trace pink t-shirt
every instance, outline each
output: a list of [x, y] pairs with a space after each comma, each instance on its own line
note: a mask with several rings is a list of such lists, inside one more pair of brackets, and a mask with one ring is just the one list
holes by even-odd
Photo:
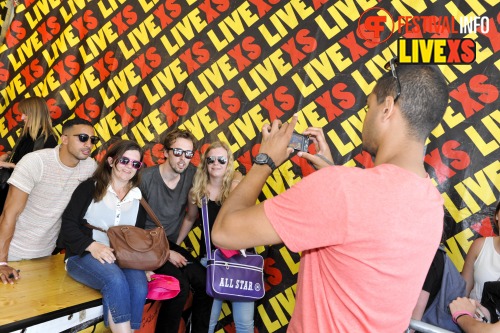
[[336, 166], [323, 169], [308, 176], [284, 193], [264, 202], [265, 214], [287, 247], [296, 252], [302, 251], [295, 309], [287, 332], [368, 332], [401, 333], [406, 329], [429, 267], [440, 241], [443, 227], [443, 200], [431, 181], [393, 165], [383, 164], [370, 169], [365, 169]]

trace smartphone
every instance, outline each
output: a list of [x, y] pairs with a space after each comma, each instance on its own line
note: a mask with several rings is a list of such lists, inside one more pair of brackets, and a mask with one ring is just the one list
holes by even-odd
[[293, 132], [292, 137], [288, 146], [294, 149], [294, 150], [303, 151], [307, 152], [310, 141], [309, 137], [295, 132]]

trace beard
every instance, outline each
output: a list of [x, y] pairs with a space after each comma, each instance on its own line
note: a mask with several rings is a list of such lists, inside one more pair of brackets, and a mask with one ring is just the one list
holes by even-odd
[[184, 166], [180, 166], [178, 164], [180, 163], [173, 163], [172, 160], [168, 159], [168, 162], [171, 168], [174, 172], [178, 174], [182, 174], [187, 168], [189, 164], [189, 162], [184, 162]]

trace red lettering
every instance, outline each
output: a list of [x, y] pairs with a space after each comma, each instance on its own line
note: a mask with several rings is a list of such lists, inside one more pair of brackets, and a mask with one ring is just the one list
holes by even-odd
[[133, 7], [131, 5], [127, 5], [125, 8], [114, 17], [110, 20], [117, 26], [118, 34], [120, 35], [127, 31], [129, 27], [137, 22], [137, 14], [133, 11]]
[[275, 286], [279, 285], [282, 281], [282, 275], [281, 271], [277, 268], [272, 266], [276, 264], [276, 263], [274, 259], [270, 257], [268, 257], [264, 259], [264, 270], [266, 278], [265, 279], [265, 290], [268, 291], [270, 290], [271, 286]]
[[[493, 18], [489, 18], [489, 25], [490, 29], [488, 33], [484, 35], [489, 39], [489, 40], [494, 52], [498, 52], [500, 49], [500, 33], [495, 22]], [[500, 11], [499, 11], [496, 18], [498, 23], [500, 24]]]
[[53, 67], [55, 72], [58, 73], [61, 84], [65, 83], [66, 82], [72, 78], [72, 74], [71, 76], [66, 70], [64, 64], [64, 60], [61, 60], [55, 64], [54, 65]]
[[212, 21], [219, 17], [220, 13], [213, 8], [212, 9], [211, 1], [209, 0], [204, 0], [204, 2], [199, 5], [199, 9], [200, 9], [205, 13], [207, 22], [210, 24]]
[[[453, 177], [456, 173], [455, 170], [461, 170], [466, 169], [470, 164], [470, 158], [468, 154], [464, 151], [456, 150], [456, 148], [460, 147], [460, 143], [454, 140], [449, 140], [444, 143], [441, 149], [443, 156], [447, 158], [453, 160], [447, 164], [443, 163], [440, 151], [436, 148], [424, 157], [424, 162], [426, 163], [434, 169], [439, 183], [443, 183], [447, 179]], [[455, 169], [452, 169], [448, 166], [449, 165]]]
[[313, 0], [313, 6], [315, 10], [316, 10], [322, 6], [324, 4], [328, 2], [328, 0]]
[[[243, 71], [247, 67], [251, 65], [251, 61], [250, 59], [254, 60], [258, 58], [261, 53], [261, 49], [258, 44], [254, 44], [255, 38], [250, 36], [244, 38], [241, 44], [237, 44], [234, 48], [228, 51], [229, 56], [231, 56], [236, 62], [239, 72]], [[242, 49], [246, 51], [247, 56], [243, 55]]]
[[357, 43], [356, 38], [353, 31], [351, 31], [344, 37], [340, 39], [340, 43], [348, 48], [352, 59], [354, 63], [355, 62], [362, 56], [363, 56], [368, 53], [368, 51]]
[[130, 111], [130, 114], [135, 117], [139, 117], [142, 113], [143, 108], [141, 103], [136, 102], [138, 101], [138, 100], [137, 96], [133, 95], [130, 95], [126, 100], [126, 104]]
[[481, 222], [471, 225], [470, 228], [475, 231], [480, 235], [483, 237], [492, 237], [497, 236], [494, 231], [493, 228], [492, 221], [491, 223], [490, 217], [485, 217]]
[[315, 101], [325, 109], [327, 116], [329, 122], [330, 122], [340, 115], [342, 115], [343, 111], [332, 102], [330, 91], [325, 91], [322, 95], [317, 97]]
[[[295, 105], [295, 101], [294, 97], [290, 94], [286, 94], [288, 88], [284, 86], [280, 86], [275, 90], [274, 95], [270, 94], [263, 99], [259, 104], [266, 109], [269, 113], [270, 120], [271, 122], [276, 119], [281, 118], [284, 114], [283, 110], [288, 111], [292, 109]], [[279, 102], [283, 102], [279, 105], [281, 109], [277, 107], [275, 103], [274, 98]]]
[[450, 92], [450, 96], [460, 102], [464, 111], [465, 115], [468, 118], [475, 114], [474, 113], [483, 109], [485, 106], [477, 102], [477, 101], [470, 97], [469, 92], [465, 83], [463, 83], [458, 87]]
[[100, 78], [101, 82], [102, 81], [110, 75], [110, 71], [112, 71], [118, 68], [118, 62], [116, 58], [114, 57], [114, 53], [113, 51], [109, 51], [105, 53], [104, 57], [98, 59], [92, 66], [98, 71]]
[[129, 125], [134, 119], [127, 111], [127, 108], [124, 101], [115, 108], [115, 112], [119, 115], [121, 119], [121, 123], [123, 127], [125, 127]]
[[354, 155], [354, 160], [357, 162], [366, 169], [368, 168], [372, 168], [374, 165], [372, 157], [369, 153], [363, 150], [363, 151], [355, 156]]
[[[167, 122], [169, 127], [173, 124], [179, 119], [179, 115], [183, 116], [187, 114], [189, 110], [189, 104], [183, 100], [183, 95], [180, 93], [175, 93], [173, 97], [162, 104], [159, 109], [166, 117]], [[173, 106], [177, 109], [172, 109]]]
[[79, 118], [85, 119], [89, 121], [92, 121], [92, 119], [98, 119], [100, 115], [101, 111], [100, 107], [97, 101], [94, 97], [89, 97], [85, 102], [81, 104], [76, 108], [75, 113]]
[[52, 98], [51, 98], [47, 100], [47, 107], [48, 105], [49, 112], [51, 119], [55, 120], [59, 119], [62, 115], [62, 110], [57, 103], [56, 99]]
[[[200, 64], [203, 64], [209, 61], [210, 57], [210, 53], [207, 49], [203, 48], [204, 43], [200, 41], [194, 43], [193, 48], [189, 48], [182, 54], [178, 56], [187, 66], [188, 73], [190, 74], [200, 67]], [[192, 54], [196, 55], [196, 61], [193, 57]]]
[[443, 144], [442, 148], [442, 152], [443, 156], [448, 157], [446, 158], [453, 160], [449, 164], [456, 170], [465, 170], [470, 164], [470, 158], [467, 152], [460, 150], [454, 150], [462, 145], [457, 141], [453, 140], [449, 140]]
[[94, 13], [90, 10], [86, 10], [83, 15], [77, 18], [71, 23], [73, 27], [77, 30], [79, 34], [79, 38], [82, 39], [86, 36], [89, 31], [89, 29], [94, 29], [97, 25], [97, 19], [91, 15]]
[[0, 81], [5, 82], [7, 82], [9, 79], [9, 73], [8, 69], [4, 68], [4, 63], [0, 62]]
[[490, 104], [497, 100], [499, 96], [499, 92], [498, 88], [494, 85], [490, 84], [484, 84], [488, 79], [487, 75], [479, 74], [472, 77], [469, 82], [470, 88], [473, 91], [480, 94], [478, 97], [479, 100], [486, 104]]
[[240, 100], [236, 97], [234, 91], [229, 89], [230, 90], [225, 90], [222, 95], [222, 100], [227, 106], [227, 110], [232, 113], [236, 113], [240, 110], [241, 104]]
[[147, 64], [146, 63], [145, 54], [139, 54], [133, 61], [133, 62], [140, 70], [141, 74], [141, 78], [143, 79], [149, 74], [153, 71], [151, 67]]
[[165, 159], [164, 154], [164, 148], [162, 144], [156, 143], [158, 144], [154, 144], [151, 148], [146, 150], [144, 154], [143, 161], [148, 167], [151, 166], [158, 164], [164, 163]]
[[459, 39], [449, 39], [451, 40], [447, 40], [447, 44], [449, 51], [447, 59], [447, 63], [460, 63], [461, 61], [459, 51], [460, 46], [461, 42]]
[[470, 63], [474, 62], [476, 55], [476, 45], [474, 41], [470, 39], [466, 39], [461, 42], [460, 46], [463, 52], [461, 52], [461, 58], [463, 62]]
[[20, 40], [24, 39], [26, 36], [26, 29], [22, 27], [22, 23], [21, 22], [17, 20], [13, 20], [7, 32], [5, 41], [7, 45], [9, 48], [14, 46], [18, 44]]
[[[263, 0], [249, 0], [250, 3], [257, 7], [259, 17], [261, 18], [267, 14], [272, 8], [272, 6], [267, 3]], [[278, 3], [281, 0], [270, 0], [269, 3], [274, 4]]]

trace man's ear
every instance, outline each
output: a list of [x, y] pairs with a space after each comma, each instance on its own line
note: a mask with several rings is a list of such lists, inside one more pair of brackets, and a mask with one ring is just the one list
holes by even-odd
[[69, 141], [68, 135], [64, 134], [63, 133], [60, 137], [62, 146], [63, 145], [67, 145], [68, 143], [68, 139]]
[[383, 114], [383, 119], [385, 120], [390, 118], [394, 115], [395, 109], [395, 105], [394, 98], [391, 96], [387, 96], [384, 101]]

